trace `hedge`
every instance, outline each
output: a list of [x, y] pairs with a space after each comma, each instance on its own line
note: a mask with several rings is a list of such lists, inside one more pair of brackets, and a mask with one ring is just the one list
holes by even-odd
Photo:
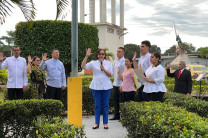
[[[28, 22], [20, 22], [16, 24], [15, 37], [15, 44], [20, 46], [21, 48], [21, 56], [25, 57], [27, 59], [27, 55], [43, 57], [42, 56], [43, 53], [48, 53], [49, 58], [51, 57], [51, 53], [52, 49], [56, 48], [59, 49], [60, 53], [60, 59], [63, 63], [65, 67], [66, 73], [68, 75], [69, 75], [71, 68], [71, 22], [67, 21], [42, 20], [38, 21], [33, 21], [32, 24]], [[78, 58], [78, 66], [80, 67], [84, 56], [85, 56], [86, 52], [85, 50], [90, 47], [92, 49], [92, 53], [96, 53], [97, 50], [99, 45], [98, 30], [95, 26], [87, 24], [82, 23], [78, 23]], [[95, 54], [89, 58], [89, 61], [94, 58], [95, 60]]]
[[7, 74], [6, 69], [2, 69], [1, 71], [0, 69], [0, 81], [2, 84], [6, 84], [7, 82]]
[[156, 102], [142, 102], [138, 103], [134, 102], [129, 102], [131, 103], [127, 103], [121, 104], [121, 122], [123, 126], [127, 129], [128, 133], [128, 137], [133, 138], [145, 138], [162, 137], [166, 138], [167, 137], [171, 138], [178, 137], [208, 137], [208, 120], [201, 117], [194, 113], [189, 112], [184, 109], [177, 107], [173, 107], [173, 105], [164, 103]]
[[54, 137], [63, 138], [81, 138], [85, 137], [84, 127], [82, 126], [78, 127], [67, 123], [66, 121], [59, 117], [56, 117], [51, 120], [49, 122], [49, 120], [45, 118], [41, 118], [36, 124], [36, 125], [38, 129], [36, 131], [37, 137], [44, 138], [50, 138]]
[[45, 116], [49, 119], [61, 115], [63, 109], [63, 105], [60, 101], [56, 100], [37, 100], [31, 99], [33, 100], [22, 100], [2, 101], [0, 103], [0, 137], [8, 135], [11, 137], [17, 137], [17, 136], [21, 137], [25, 137], [29, 134], [32, 138], [35, 134], [34, 128], [34, 122], [37, 120], [38, 116], [44, 115]]
[[[86, 114], [94, 114], [94, 103], [91, 90], [89, 87], [90, 83], [92, 79], [92, 77], [84, 77], [82, 83], [82, 90], [83, 94], [82, 99], [83, 97], [82, 101], [82, 105], [83, 113]], [[66, 87], [64, 91], [62, 91], [62, 102], [64, 106], [64, 109], [66, 112], [67, 108], [67, 89]], [[27, 89], [24, 93], [23, 99], [31, 99], [35, 97], [31, 97], [31, 93], [30, 89]], [[110, 97], [109, 106], [110, 106], [109, 111], [111, 114], [113, 111], [113, 96]], [[4, 93], [4, 99], [6, 100], [8, 99], [7, 90], [5, 90]], [[114, 91], [111, 91], [111, 95], [113, 92]], [[113, 81], [112, 77], [111, 80], [112, 81]], [[28, 86], [30, 85], [29, 83]]]
[[170, 102], [171, 103], [175, 106], [178, 106], [184, 108], [188, 111], [196, 113], [201, 116], [204, 117], [208, 117], [208, 102], [203, 100], [197, 99], [193, 97], [178, 93], [172, 92], [168, 92], [164, 94], [164, 97], [163, 97], [166, 102]]
[[[186, 95], [181, 94], [168, 92], [169, 93], [165, 93], [164, 99], [174, 99], [175, 105], [177, 106], [181, 105], [187, 108], [189, 111], [198, 113], [201, 116], [207, 116], [208, 112], [208, 108], [207, 102], [200, 100], [196, 100], [195, 98], [184, 96]], [[91, 80], [92, 82], [92, 77], [88, 76], [89, 77], [83, 77], [82, 82], [82, 90], [83, 94], [82, 98], [83, 106], [82, 105], [83, 113], [86, 114], [94, 114], [94, 103], [92, 95], [91, 90], [89, 87]], [[67, 88], [63, 91], [62, 92], [62, 102], [64, 106], [64, 110], [67, 110]], [[112, 93], [113, 95], [113, 91], [112, 89], [109, 104], [109, 112], [112, 113], [113, 111], [113, 98]], [[28, 88], [26, 92], [24, 92], [24, 99], [32, 99], [30, 92], [30, 88], [29, 90]], [[174, 80], [172, 79], [167, 79], [166, 86], [167, 87], [168, 83], [170, 83]], [[4, 94], [5, 99], [8, 99], [7, 94], [7, 89]], [[136, 92], [135, 101], [137, 101], [137, 94]], [[111, 78], [112, 83], [113, 82], [113, 78]], [[184, 100], [188, 100], [187, 102]], [[30, 85], [29, 83], [28, 86]], [[170, 85], [172, 85], [171, 83]], [[177, 105], [176, 103], [177, 101]], [[173, 85], [174, 87], [174, 84]], [[196, 105], [198, 106], [195, 106]]]

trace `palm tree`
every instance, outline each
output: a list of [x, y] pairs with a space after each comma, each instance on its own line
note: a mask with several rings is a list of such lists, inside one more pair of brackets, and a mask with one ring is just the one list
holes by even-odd
[[106, 53], [106, 57], [110, 57], [114, 60], [115, 59], [115, 55], [111, 52], [110, 53], [108, 48], [104, 48], [104, 49]]
[[0, 23], [2, 24], [4, 23], [7, 16], [9, 16], [12, 11], [11, 8], [14, 8], [14, 5], [17, 5], [19, 7], [23, 14], [26, 19], [26, 20], [30, 21], [28, 20], [33, 20], [35, 16], [35, 9], [34, 4], [32, 0], [0, 0]]
[[[0, 38], [1, 43], [2, 41], [1, 40], [4, 40], [7, 44], [9, 46], [13, 46], [14, 45], [15, 33], [14, 31], [7, 31], [7, 35], [9, 36], [3, 36]], [[3, 44], [4, 46], [4, 43]]]
[[[19, 7], [23, 14], [26, 20], [31, 21], [35, 18], [35, 10], [36, 10], [35, 6], [33, 2], [33, 0], [0, 0], [0, 24], [2, 24], [4, 23], [7, 16], [10, 16], [10, 13], [13, 11], [10, 9], [14, 8], [14, 5], [17, 5]], [[68, 5], [69, 7], [69, 1], [67, 0], [56, 0], [57, 9], [56, 18], [57, 19], [61, 17], [63, 18], [66, 17], [67, 13], [64, 13], [64, 12]]]

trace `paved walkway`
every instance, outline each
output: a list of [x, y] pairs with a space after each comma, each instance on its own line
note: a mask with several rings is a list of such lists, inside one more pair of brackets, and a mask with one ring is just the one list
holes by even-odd
[[[121, 124], [118, 120], [113, 120], [112, 122], [110, 119], [108, 123], [109, 129], [105, 130], [103, 127], [102, 122], [102, 115], [100, 119], [101, 121], [101, 123], [99, 128], [94, 130], [92, 128], [94, 124], [95, 117], [93, 116], [83, 116], [83, 120], [82, 121], [83, 125], [85, 125], [85, 131], [87, 138], [123, 138], [127, 137], [127, 132], [126, 130]], [[112, 118], [112, 115], [109, 115], [109, 118]]]

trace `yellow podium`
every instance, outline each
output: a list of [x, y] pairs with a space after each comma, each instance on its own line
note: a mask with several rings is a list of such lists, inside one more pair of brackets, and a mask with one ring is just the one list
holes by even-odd
[[76, 126], [81, 126], [82, 124], [82, 78], [74, 77], [68, 77], [67, 80], [67, 98], [68, 114], [68, 122]]

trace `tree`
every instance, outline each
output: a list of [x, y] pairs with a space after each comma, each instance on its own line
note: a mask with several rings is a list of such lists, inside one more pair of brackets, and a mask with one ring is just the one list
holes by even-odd
[[156, 52], [161, 53], [161, 51], [160, 47], [157, 47], [157, 45], [151, 45], [150, 52], [151, 53]]
[[15, 35], [15, 31], [7, 31], [7, 35], [9, 36], [2, 36], [0, 39], [1, 40], [5, 40], [8, 46], [13, 46], [14, 45]]
[[205, 48], [199, 48], [201, 49], [200, 52], [200, 56], [202, 56], [204, 58], [208, 58], [208, 47], [203, 47]]
[[35, 17], [35, 9], [34, 5], [33, 0], [1, 0], [0, 3], [0, 23], [2, 24], [4, 23], [7, 16], [9, 16], [12, 11], [11, 9], [14, 8], [13, 4], [19, 7], [23, 14], [26, 20], [33, 20]]
[[133, 58], [134, 53], [136, 50], [137, 54], [137, 57], [140, 57], [140, 49], [139, 45], [133, 44], [126, 44], [125, 46], [124, 44], [125, 51], [125, 55], [124, 56], [129, 58]]
[[[33, 2], [33, 0], [0, 0], [0, 23], [2, 24], [4, 23], [7, 16], [9, 16], [12, 11], [11, 9], [14, 8], [13, 4], [19, 7], [23, 14], [26, 20], [31, 21], [35, 18], [35, 6]], [[68, 0], [56, 0], [57, 11], [56, 15], [56, 19], [61, 18], [65, 18], [67, 14], [68, 13], [64, 11], [69, 8], [66, 8], [70, 5]]]
[[108, 48], [104, 48], [104, 49], [106, 53], [106, 58], [109, 57], [110, 57], [114, 60], [115, 59], [115, 55], [111, 52], [110, 53]]
[[168, 49], [164, 52], [164, 55], [175, 55], [176, 49], [176, 45], [174, 45]]
[[[195, 50], [197, 49], [190, 43], [185, 42], [183, 43], [182, 44], [183, 52], [187, 54], [192, 54], [196, 52]], [[164, 55], [168, 55], [169, 54], [174, 55], [176, 51], [176, 45], [173, 45], [173, 46], [169, 48], [169, 49], [165, 51]]]
[[11, 52], [12, 48], [11, 46], [0, 46], [0, 52], [4, 52], [4, 56], [6, 57], [10, 57], [11, 56]]
[[196, 50], [195, 46], [194, 46], [190, 43], [185, 42], [182, 44], [183, 52], [187, 54], [192, 54], [196, 52]]

